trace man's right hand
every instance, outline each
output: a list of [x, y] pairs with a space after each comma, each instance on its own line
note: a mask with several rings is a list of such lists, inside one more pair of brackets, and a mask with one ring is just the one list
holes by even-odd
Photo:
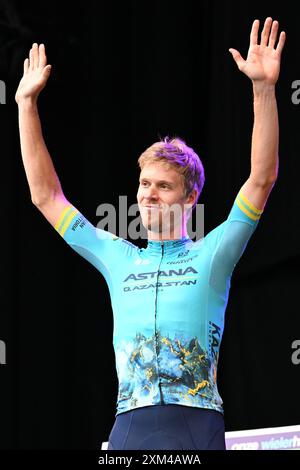
[[34, 43], [30, 51], [29, 56], [29, 60], [27, 57], [24, 62], [24, 72], [15, 95], [15, 99], [18, 104], [23, 99], [29, 98], [36, 100], [38, 96], [41, 91], [45, 86], [51, 71], [51, 65], [47, 65], [47, 60], [45, 52], [45, 48], [44, 44], [40, 44]]

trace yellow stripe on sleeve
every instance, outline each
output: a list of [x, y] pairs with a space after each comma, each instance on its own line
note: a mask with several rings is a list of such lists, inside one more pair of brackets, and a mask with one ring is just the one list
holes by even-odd
[[250, 218], [255, 221], [259, 219], [260, 217], [260, 213], [259, 215], [255, 215], [248, 210], [240, 201], [237, 197], [236, 202], [237, 204], [240, 209]]
[[59, 218], [54, 227], [59, 232], [61, 236], [63, 236], [69, 225], [74, 216], [78, 213], [77, 209], [76, 209], [72, 206], [67, 206], [62, 212]]
[[71, 209], [72, 209], [72, 206], [69, 206], [65, 207], [60, 216], [54, 227], [55, 227], [56, 230], [59, 231], [59, 228], [67, 212]]
[[69, 226], [71, 222], [74, 217], [78, 212], [76, 209], [74, 209], [67, 218], [65, 222], [63, 224], [60, 230], [60, 233], [63, 238], [64, 234]]
[[259, 215], [263, 213], [263, 210], [258, 210], [240, 191], [239, 196], [244, 203], [256, 214], [260, 214]]

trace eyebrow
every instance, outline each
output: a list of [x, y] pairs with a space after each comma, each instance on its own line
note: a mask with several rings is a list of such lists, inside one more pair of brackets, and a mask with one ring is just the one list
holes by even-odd
[[[175, 183], [165, 180], [159, 180], [155, 183], [160, 184], [167, 184], [171, 186]], [[150, 178], [142, 177], [144, 178], [140, 178], [139, 181], [141, 182], [146, 181], [150, 181]]]

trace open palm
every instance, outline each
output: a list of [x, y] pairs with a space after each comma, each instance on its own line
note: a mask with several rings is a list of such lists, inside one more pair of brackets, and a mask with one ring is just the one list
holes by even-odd
[[261, 40], [259, 45], [258, 40], [259, 20], [255, 20], [253, 23], [250, 36], [250, 44], [246, 60], [244, 60], [239, 52], [233, 48], [229, 49], [239, 69], [253, 81], [263, 81], [270, 84], [275, 84], [279, 76], [280, 66], [281, 54], [285, 41], [285, 32], [281, 32], [276, 49], [275, 47], [278, 31], [278, 22], [271, 19], [273, 18], [266, 18], [263, 30], [261, 34]]
[[40, 92], [45, 86], [51, 71], [51, 65], [47, 65], [47, 60], [45, 52], [45, 48], [43, 44], [37, 45], [39, 44], [34, 43], [31, 50], [30, 49], [29, 58], [25, 58], [24, 65], [24, 71], [22, 79], [20, 81], [15, 97], [17, 103], [23, 98], [31, 97], [33, 98], [37, 98]]

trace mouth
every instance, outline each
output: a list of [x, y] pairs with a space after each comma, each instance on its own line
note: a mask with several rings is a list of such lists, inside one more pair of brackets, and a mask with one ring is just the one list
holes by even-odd
[[159, 206], [155, 206], [147, 205], [143, 207], [149, 211], [161, 211], [162, 209], [163, 208]]

